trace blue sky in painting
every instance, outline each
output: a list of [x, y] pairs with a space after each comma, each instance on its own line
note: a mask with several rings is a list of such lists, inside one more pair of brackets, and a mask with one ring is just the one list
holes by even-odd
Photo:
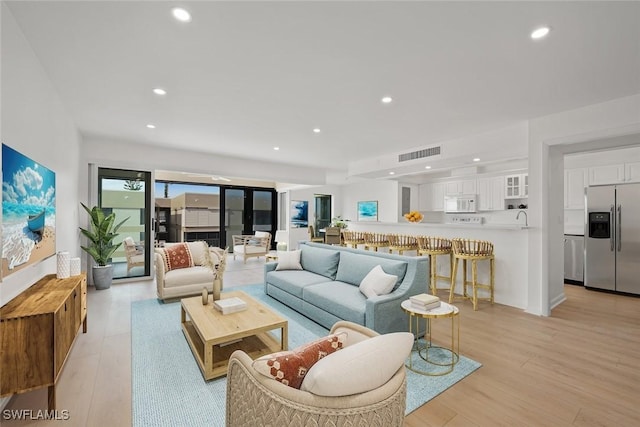
[[21, 205], [25, 207], [47, 207], [50, 211], [55, 211], [55, 173], [47, 168], [23, 155], [10, 147], [2, 144], [2, 181], [3, 215], [10, 215], [6, 208], [13, 205]]

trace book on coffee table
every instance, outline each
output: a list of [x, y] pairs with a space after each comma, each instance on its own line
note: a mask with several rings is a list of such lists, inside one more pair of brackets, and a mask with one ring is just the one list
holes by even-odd
[[218, 311], [222, 312], [223, 315], [241, 311], [246, 310], [247, 306], [246, 302], [236, 296], [231, 298], [222, 299], [214, 301], [214, 306]]

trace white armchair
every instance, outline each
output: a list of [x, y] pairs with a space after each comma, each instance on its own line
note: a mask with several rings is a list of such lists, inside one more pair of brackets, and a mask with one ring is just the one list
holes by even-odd
[[223, 276], [226, 266], [227, 249], [209, 247], [206, 242], [187, 242], [192, 259], [192, 265], [186, 268], [171, 269], [167, 264], [166, 259], [165, 249], [170, 248], [177, 243], [167, 243], [165, 248], [156, 248], [154, 256], [158, 299], [162, 300], [178, 298], [199, 294], [205, 286], [209, 292], [213, 291], [213, 280], [220, 280], [222, 290], [223, 284]]
[[242, 256], [245, 264], [247, 259], [247, 258], [254, 257], [266, 256], [270, 250], [271, 242], [271, 234], [268, 232], [256, 231], [254, 235], [236, 235], [232, 236], [233, 242], [233, 258], [236, 259], [236, 255]]
[[145, 263], [145, 257], [144, 248], [141, 246], [136, 244], [132, 237], [126, 237], [123, 241], [127, 263], [127, 276], [132, 268], [140, 266], [144, 267]]
[[[408, 333], [408, 346], [402, 350], [396, 350], [400, 355], [399, 368], [386, 383], [369, 391], [349, 395], [339, 396], [320, 395], [287, 386], [256, 371], [250, 356], [241, 350], [237, 350], [230, 356], [227, 376], [226, 427], [259, 427], [267, 425], [293, 427], [318, 426], [316, 427], [343, 426], [400, 427], [403, 425], [406, 400], [406, 381], [404, 359], [410, 351], [413, 337]], [[340, 321], [332, 328], [331, 333], [348, 332], [346, 348], [358, 342], [378, 335], [375, 331], [350, 322]], [[325, 357], [328, 359], [340, 351]], [[365, 359], [370, 354], [364, 354]]]

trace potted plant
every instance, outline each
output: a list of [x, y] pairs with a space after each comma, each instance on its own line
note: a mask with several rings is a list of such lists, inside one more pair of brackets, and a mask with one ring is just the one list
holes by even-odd
[[339, 215], [333, 218], [332, 218], [330, 226], [333, 227], [337, 227], [343, 229], [349, 228], [347, 222], [349, 221], [348, 219], [344, 219]]
[[81, 248], [89, 254], [97, 264], [92, 267], [93, 278], [93, 282], [97, 290], [107, 289], [111, 286], [113, 275], [113, 265], [107, 264], [113, 254], [121, 245], [121, 243], [114, 244], [113, 241], [117, 235], [118, 230], [129, 217], [114, 226], [115, 212], [105, 216], [103, 210], [97, 206], [90, 209], [85, 205], [80, 203], [90, 217], [90, 230], [79, 227], [82, 234], [89, 239], [90, 243], [88, 246], [81, 246]]

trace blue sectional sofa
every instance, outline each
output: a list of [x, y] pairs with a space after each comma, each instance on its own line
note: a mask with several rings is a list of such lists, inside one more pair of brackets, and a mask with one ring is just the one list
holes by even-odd
[[[265, 290], [267, 294], [329, 329], [339, 320], [348, 320], [370, 328], [382, 334], [408, 330], [408, 317], [399, 304], [410, 296], [426, 292], [429, 267], [428, 257], [412, 257], [386, 254], [309, 242], [300, 242], [302, 270], [276, 270], [277, 262], [267, 263], [265, 267]], [[378, 264], [386, 273], [398, 276], [398, 280], [391, 293], [367, 298], [359, 291], [359, 285], [363, 278]]]

